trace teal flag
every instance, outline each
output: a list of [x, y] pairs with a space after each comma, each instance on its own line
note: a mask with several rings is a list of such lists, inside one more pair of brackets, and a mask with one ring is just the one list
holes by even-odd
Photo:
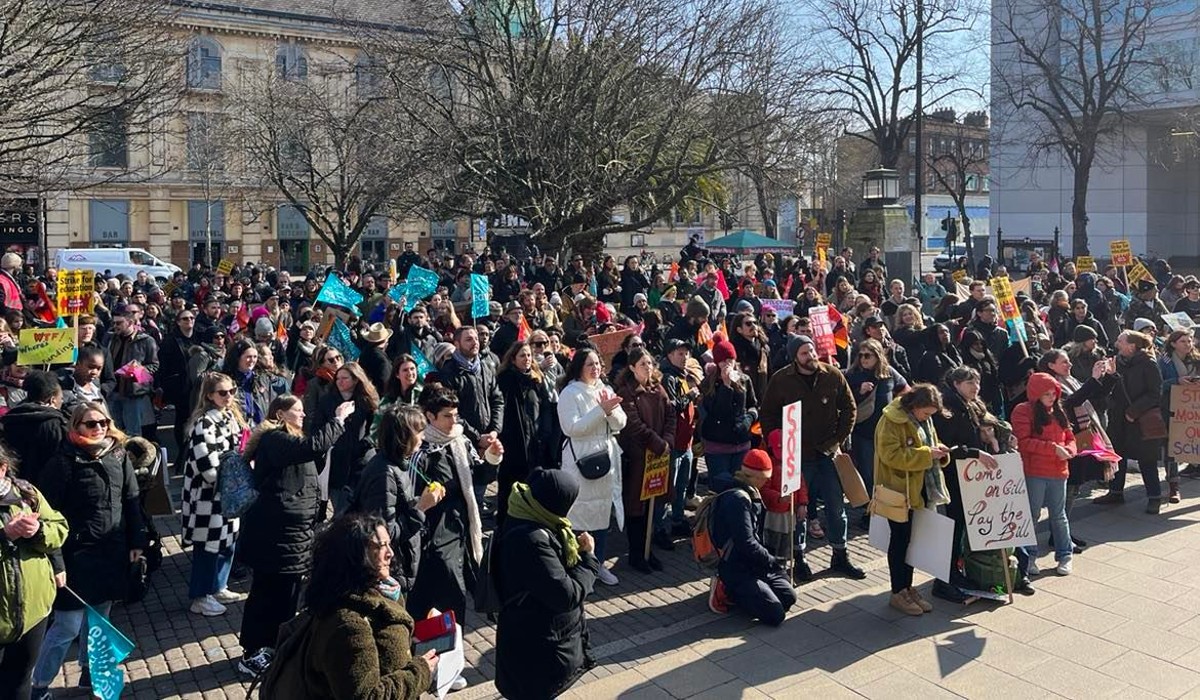
[[124, 673], [120, 666], [121, 662], [130, 654], [135, 645], [96, 610], [89, 605], [86, 609], [88, 629], [87, 650], [92, 682], [91, 694], [104, 700], [116, 700], [121, 694], [125, 684]]
[[316, 299], [317, 302], [339, 306], [357, 312], [356, 306], [363, 301], [363, 296], [349, 287], [335, 274], [329, 274]]
[[470, 277], [470, 286], [472, 297], [472, 307], [471, 314], [473, 318], [480, 319], [489, 316], [489, 301], [491, 297], [491, 289], [490, 282], [485, 275], [472, 273]]
[[406, 289], [405, 293], [406, 301], [404, 308], [405, 313], [411, 311], [418, 301], [424, 300], [436, 292], [440, 278], [436, 273], [418, 265], [414, 265], [410, 269], [405, 283]]
[[349, 327], [339, 318], [335, 318], [333, 325], [327, 338], [327, 343], [336, 348], [342, 352], [347, 362], [356, 361], [361, 353], [353, 341]]
[[424, 380], [425, 377], [433, 368], [428, 360], [418, 346], [414, 343], [410, 343], [411, 354], [416, 364], [419, 380]]

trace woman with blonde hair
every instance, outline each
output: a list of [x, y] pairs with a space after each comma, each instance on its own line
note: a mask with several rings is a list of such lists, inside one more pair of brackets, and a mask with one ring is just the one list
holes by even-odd
[[1146, 513], [1159, 514], [1161, 507], [1161, 483], [1159, 477], [1159, 468], [1166, 437], [1166, 424], [1162, 416], [1162, 374], [1158, 365], [1150, 336], [1136, 331], [1124, 331], [1116, 339], [1117, 357], [1117, 384], [1110, 398], [1108, 432], [1116, 451], [1122, 458], [1118, 470], [1111, 482], [1109, 493], [1093, 501], [1102, 505], [1124, 503], [1124, 487], [1129, 459], [1137, 460], [1148, 498]]
[[58, 674], [72, 642], [79, 638], [80, 684], [90, 686], [84, 602], [106, 616], [114, 600], [124, 600], [130, 563], [139, 560], [148, 541], [139, 501], [139, 491], [134, 469], [125, 449], [126, 436], [116, 428], [107, 407], [101, 402], [79, 403], [70, 416], [68, 438], [57, 458], [46, 465], [40, 485], [47, 502], [57, 506], [66, 520], [70, 535], [61, 550], [67, 582], [76, 596], [60, 589], [54, 604], [54, 616], [38, 654], [32, 678], [33, 697], [42, 698]]
[[222, 455], [237, 448], [248, 425], [238, 403], [237, 386], [228, 375], [212, 371], [202, 378], [197, 404], [187, 424], [188, 446], [184, 467], [184, 487], [182, 491], [182, 546], [192, 548], [192, 571], [189, 586], [190, 612], [205, 616], [219, 616], [226, 611], [225, 604], [245, 600], [245, 595], [228, 591], [227, 584], [233, 560], [239, 520], [226, 517], [222, 511], [218, 477]]
[[334, 444], [328, 455], [329, 469], [326, 475], [329, 500], [333, 503], [335, 517], [347, 512], [358, 478], [367, 461], [367, 455], [372, 448], [370, 430], [375, 412], [379, 409], [380, 401], [377, 391], [358, 362], [351, 362], [338, 369], [334, 376], [334, 387], [318, 404], [318, 415], [311, 430], [315, 432], [335, 418], [335, 412], [342, 403], [352, 400], [356, 412], [346, 421], [345, 430]]
[[925, 346], [925, 320], [919, 308], [912, 304], [905, 303], [898, 306], [895, 318], [895, 325], [891, 333], [893, 339], [905, 349], [911, 367], [915, 368], [919, 362]]
[[306, 433], [303, 428], [305, 415], [301, 399], [290, 393], [275, 398], [268, 408], [266, 418], [249, 437], [243, 457], [254, 462], [254, 483], [259, 495], [242, 518], [244, 526], [238, 542], [239, 556], [253, 571], [252, 586], [244, 608], [240, 638], [243, 656], [239, 663], [239, 671], [254, 676], [260, 674], [270, 662], [280, 625], [295, 615], [299, 605], [303, 577], [309, 572], [320, 499], [317, 462], [323, 467], [326, 453], [343, 432], [345, 420], [356, 410], [353, 402], [343, 402], [335, 410], [333, 419], [314, 432]]

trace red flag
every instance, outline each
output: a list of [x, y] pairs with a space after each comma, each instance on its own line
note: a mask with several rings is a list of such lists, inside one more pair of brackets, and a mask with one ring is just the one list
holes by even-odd
[[518, 327], [518, 335], [517, 337], [518, 341], [524, 341], [528, 339], [532, 332], [532, 330], [523, 314], [522, 313]]
[[289, 340], [287, 330], [281, 320], [277, 323], [276, 332], [276, 338], [286, 347]]

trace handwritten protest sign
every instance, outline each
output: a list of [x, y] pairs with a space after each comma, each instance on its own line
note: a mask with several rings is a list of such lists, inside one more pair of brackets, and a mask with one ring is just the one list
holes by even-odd
[[1170, 398], [1171, 418], [1169, 422], [1168, 455], [1181, 462], [1194, 463], [1200, 461], [1200, 384], [1184, 384], [1173, 385]]
[[817, 234], [816, 239], [816, 248], [821, 249], [827, 249], [831, 246], [832, 236], [830, 232], [822, 232]]
[[770, 309], [775, 311], [777, 315], [777, 320], [781, 322], [793, 315], [794, 311], [795, 301], [788, 299], [762, 299], [761, 304], [764, 309]]
[[1155, 279], [1150, 272], [1140, 260], [1135, 260], [1132, 265], [1128, 270], [1127, 274], [1128, 284], [1132, 291], [1139, 281], [1144, 279], [1154, 281]]
[[491, 296], [491, 287], [490, 282], [486, 276], [481, 274], [472, 273], [470, 276], [470, 288], [472, 297], [471, 316], [477, 319], [486, 318], [489, 314], [489, 303]]
[[86, 270], [59, 270], [57, 277], [57, 311], [59, 317], [93, 312], [94, 304], [93, 286], [94, 273]]
[[1076, 259], [1076, 268], [1077, 272], [1092, 272], [1096, 271], [1096, 265], [1093, 256], [1078, 256]]
[[833, 324], [830, 318], [828, 305], [810, 307], [809, 314], [813, 331], [813, 340], [816, 346], [819, 357], [825, 358], [834, 356], [836, 352]]
[[1018, 306], [1016, 302], [1014, 290], [1009, 277], [993, 277], [990, 282], [1001, 316], [1005, 322], [1010, 334], [1010, 339], [1014, 342], [1024, 342], [1026, 338], [1024, 323]]
[[1031, 511], [1020, 454], [1003, 454], [995, 456], [997, 467], [990, 470], [977, 459], [956, 460], [955, 467], [961, 491], [969, 544], [972, 551], [985, 551], [1017, 546], [1036, 545], [1035, 524]]
[[607, 333], [588, 336], [587, 340], [595, 345], [604, 362], [606, 367], [610, 367], [613, 356], [619, 352], [621, 343], [625, 337], [634, 333], [632, 328], [624, 329]]
[[1191, 329], [1196, 324], [1186, 312], [1181, 311], [1162, 315], [1163, 323], [1167, 326], [1170, 331], [1183, 330]]
[[801, 415], [802, 401], [797, 401], [784, 406], [783, 413], [782, 468], [780, 496], [785, 497], [800, 491], [802, 482]]
[[37, 329], [21, 329], [19, 336], [18, 349], [18, 363], [27, 366], [33, 366], [51, 364], [68, 364], [73, 362], [75, 346], [75, 328]]
[[642, 482], [640, 500], [644, 501], [665, 496], [667, 495], [670, 463], [670, 450], [658, 455], [647, 449], [645, 453], [645, 465]]
[[216, 269], [216, 273], [219, 275], [226, 276], [230, 274], [234, 265], [233, 261], [228, 259], [220, 260]]
[[1110, 254], [1113, 265], [1119, 267], [1132, 265], [1133, 260], [1131, 248], [1129, 241], [1125, 240], [1115, 240], [1110, 242]]

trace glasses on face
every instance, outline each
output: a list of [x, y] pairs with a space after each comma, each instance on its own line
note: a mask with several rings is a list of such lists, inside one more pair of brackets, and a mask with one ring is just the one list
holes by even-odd
[[543, 348], [548, 345], [548, 341], [535, 341], [531, 342], [531, 346], [535, 348]]
[[109, 419], [101, 419], [97, 420], [87, 420], [81, 421], [81, 425], [89, 429], [107, 428], [110, 424]]
[[189, 321], [194, 321], [194, 316], [181, 316], [177, 319], [181, 322]]
[[335, 355], [327, 355], [324, 359], [325, 364], [335, 364], [342, 361], [341, 356]]
[[638, 342], [633, 342], [635, 343], [630, 343], [629, 348], [630, 349], [644, 348], [644, 343]]
[[224, 398], [228, 398], [230, 396], [235, 393], [235, 389], [217, 389], [212, 392]]
[[757, 323], [753, 321], [749, 321], [745, 323], [744, 322], [744, 327], [751, 328], [757, 327]]

